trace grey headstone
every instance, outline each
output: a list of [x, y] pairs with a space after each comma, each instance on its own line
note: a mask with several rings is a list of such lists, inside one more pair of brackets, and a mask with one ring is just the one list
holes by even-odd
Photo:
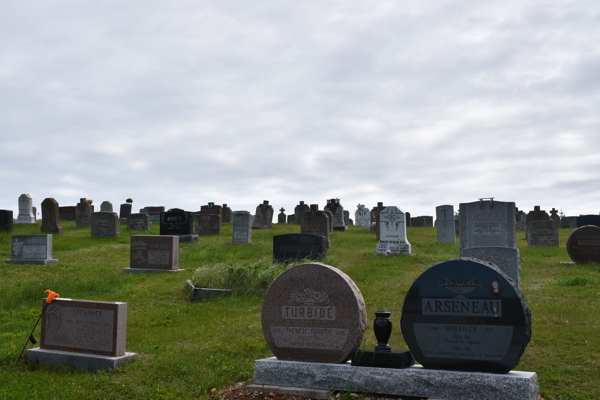
[[256, 211], [255, 218], [252, 225], [252, 228], [259, 229], [272, 229], [272, 222], [274, 210], [267, 200], [263, 200], [263, 204], [261, 204], [256, 207]]
[[456, 243], [455, 222], [454, 213], [454, 209], [452, 205], [444, 205], [436, 207], [436, 223], [435, 221], [437, 242], [442, 243]]
[[[302, 219], [305, 213], [309, 211], [310, 207], [302, 201], [300, 201], [298, 205], [294, 208], [294, 214], [295, 218], [293, 223], [301, 225], [302, 223]], [[289, 220], [288, 223], [290, 223]]]
[[105, 201], [101, 203], [100, 207], [100, 211], [105, 212], [113, 212], [113, 207], [111, 202], [109, 201]]
[[[179, 243], [181, 238], [177, 235], [132, 235], [130, 245], [130, 270], [138, 269], [145, 270], [159, 270], [182, 271], [179, 267], [180, 254]], [[124, 271], [127, 272], [135, 272], [133, 271]]]
[[251, 216], [249, 212], [245, 211], [234, 211], [233, 214], [232, 243], [240, 243], [247, 244], [252, 243], [252, 231]]
[[333, 216], [332, 225], [334, 230], [344, 231], [348, 229], [347, 224], [345, 220], [344, 210], [341, 204], [339, 199], [331, 199], [327, 201], [327, 205], [324, 209], [331, 212]]
[[492, 200], [482, 200], [477, 202], [467, 203], [461, 203], [459, 208], [460, 220], [460, 248], [481, 247], [495, 246], [516, 248], [515, 211], [515, 202], [504, 202]]
[[221, 216], [217, 214], [197, 214], [194, 216], [195, 222], [195, 233], [200, 236], [213, 235], [219, 235], [221, 232]]
[[92, 206], [85, 198], [81, 198], [79, 203], [76, 206], [76, 227], [91, 227], [91, 215], [93, 211]]
[[231, 223], [232, 221], [232, 209], [225, 204], [223, 204], [222, 209], [222, 223]]
[[100, 237], [105, 238], [114, 237], [112, 238], [120, 237], [120, 221], [117, 213], [113, 212], [107, 212], [100, 211], [91, 214], [91, 237]]
[[152, 225], [150, 221], [150, 217], [148, 214], [140, 213], [132, 213], [127, 218], [127, 226], [129, 230], [147, 230], [151, 229]]
[[39, 235], [12, 235], [12, 259], [4, 261], [8, 264], [32, 264], [47, 265], [56, 263], [60, 260], [52, 259], [52, 234], [41, 234]]
[[461, 250], [461, 257], [470, 257], [493, 263], [499, 268], [515, 282], [515, 286], [520, 290], [520, 252], [517, 248], [499, 247], [473, 247]]
[[312, 234], [321, 236], [325, 238], [326, 246], [328, 249], [332, 248], [330, 225], [329, 214], [318, 210], [318, 204], [312, 204], [309, 209], [302, 218], [301, 231], [302, 234]]
[[558, 247], [560, 243], [558, 226], [554, 220], [550, 219], [549, 220], [533, 221], [527, 223], [527, 235], [528, 247], [551, 246]]

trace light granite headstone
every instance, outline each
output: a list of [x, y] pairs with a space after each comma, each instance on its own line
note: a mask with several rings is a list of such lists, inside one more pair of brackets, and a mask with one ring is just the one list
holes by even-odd
[[436, 237], [438, 243], [456, 243], [456, 238], [454, 216], [454, 209], [452, 205], [443, 205], [436, 207], [436, 220], [435, 224], [436, 230]]
[[52, 259], [52, 234], [40, 234], [38, 235], [12, 235], [12, 259], [4, 261], [7, 264], [29, 264], [48, 265], [57, 263], [60, 260]]
[[300, 201], [298, 205], [294, 208], [294, 213], [295, 217], [293, 223], [301, 225], [304, 214], [310, 210], [310, 207], [302, 201]]
[[411, 244], [408, 242], [406, 232], [405, 217], [404, 212], [396, 206], [388, 206], [379, 213], [380, 229], [380, 240], [376, 248], [376, 254], [380, 254], [391, 255], [396, 254], [411, 255]]
[[246, 211], [234, 211], [233, 214], [232, 243], [240, 243], [247, 244], [252, 243], [252, 233], [251, 214]]
[[459, 208], [460, 220], [460, 249], [472, 247], [495, 246], [516, 248], [515, 211], [515, 202], [503, 202], [490, 199], [483, 199], [479, 201], [470, 203], [461, 203]]
[[280, 360], [317, 362], [324, 363], [340, 363], [349, 359], [351, 352], [359, 348], [362, 341], [367, 323], [366, 307], [359, 289], [347, 275], [336, 268], [320, 263], [309, 263], [293, 267], [283, 272], [270, 286], [265, 297], [262, 312], [262, 325], [264, 337], [273, 354]]
[[366, 205], [360, 204], [357, 205], [357, 209], [355, 212], [355, 225], [359, 227], [370, 227], [371, 225], [371, 213], [369, 209], [364, 206]]
[[113, 238], [120, 237], [120, 221], [117, 213], [113, 212], [105, 212], [101, 211], [99, 212], [95, 212], [91, 214], [91, 236], [99, 238]]
[[21, 224], [34, 224], [36, 220], [35, 215], [33, 211], [33, 205], [31, 196], [28, 194], [23, 194], [18, 198], [19, 208], [19, 212], [16, 223]]
[[111, 202], [109, 201], [105, 201], [101, 203], [100, 207], [100, 211], [103, 212], [113, 212], [113, 207]]
[[559, 231], [558, 226], [552, 218], [548, 220], [536, 221], [532, 221], [527, 224], [527, 235], [528, 247], [552, 246], [558, 247], [560, 242], [559, 237]]
[[514, 281], [516, 288], [520, 290], [520, 253], [519, 249], [506, 247], [496, 247], [490, 246], [488, 247], [474, 247], [461, 250], [461, 257], [469, 257], [484, 261], [490, 262], [495, 265]]
[[91, 227], [91, 215], [93, 211], [92, 206], [85, 198], [81, 198], [79, 203], [76, 206], [76, 227]]
[[60, 225], [59, 210], [59, 204], [55, 199], [51, 198], [46, 198], [42, 203], [42, 218], [41, 231], [48, 233], [62, 233], [64, 228]]
[[309, 209], [302, 218], [301, 231], [302, 234], [309, 234], [318, 235], [324, 237], [327, 250], [333, 247], [332, 246], [329, 216], [330, 213], [326, 213], [318, 210], [318, 204], [312, 204]]
[[219, 235], [221, 232], [221, 216], [218, 214], [211, 214], [208, 213], [204, 214], [197, 214], [194, 216], [195, 222], [195, 233], [200, 236], [215, 235]]
[[252, 227], [256, 229], [272, 229], [272, 222], [274, 210], [267, 200], [264, 200], [262, 204], [258, 205], [256, 208], [256, 212]]
[[130, 268], [125, 268], [124, 272], [173, 272], [184, 271], [179, 268], [180, 252], [178, 235], [132, 235], [130, 245]]
[[129, 214], [127, 218], [127, 226], [129, 230], [149, 230], [152, 226], [152, 222], [150, 222], [150, 217], [148, 214], [140, 213]]

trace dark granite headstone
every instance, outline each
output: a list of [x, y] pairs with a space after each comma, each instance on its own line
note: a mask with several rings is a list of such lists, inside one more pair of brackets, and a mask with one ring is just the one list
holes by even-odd
[[333, 217], [332, 222], [333, 230], [338, 231], [345, 231], [349, 229], [345, 220], [345, 215], [343, 207], [341, 204], [339, 199], [331, 199], [327, 201], [327, 206], [323, 209], [331, 212]]
[[575, 229], [568, 238], [566, 246], [568, 254], [573, 261], [578, 264], [581, 263], [593, 262], [600, 263], [600, 227], [593, 225], [589, 225]]
[[509, 277], [493, 264], [472, 258], [456, 258], [439, 263], [429, 268], [414, 281], [405, 298], [401, 320], [401, 325], [404, 338], [416, 360], [425, 368], [500, 373], [510, 372], [517, 364], [531, 337], [531, 317], [529, 309], [520, 292]]
[[256, 212], [254, 221], [251, 228], [258, 229], [272, 229], [272, 220], [274, 211], [272, 206], [269, 205], [269, 201], [265, 200], [260, 204], [256, 207]]
[[13, 211], [11, 210], [0, 210], [0, 231], [13, 231]]
[[296, 224], [296, 218], [295, 214], [292, 214], [287, 216], [287, 223], [290, 224]]
[[283, 206], [280, 210], [280, 212], [278, 215], [278, 223], [281, 224], [285, 224], [286, 222], [285, 208], [284, 210]]
[[176, 208], [160, 214], [160, 235], [188, 235], [193, 234], [193, 222], [192, 213]]
[[581, 227], [589, 225], [593, 225], [599, 227], [600, 227], [600, 215], [595, 215], [591, 214], [593, 215], [580, 215], [577, 219], [577, 227]]
[[201, 206], [201, 209], [199, 213], [194, 213], [197, 214], [211, 214], [220, 216], [222, 220], [222, 213], [223, 209], [222, 206], [216, 205], [211, 202], [206, 205]]
[[293, 222], [289, 222], [289, 217], [288, 219], [288, 223], [290, 223], [301, 224], [304, 213], [309, 211], [310, 209], [309, 205], [304, 203], [304, 201], [300, 201], [298, 205], [294, 208], [294, 217]]
[[127, 228], [130, 230], [147, 230], [151, 229], [152, 224], [148, 214], [140, 213], [133, 213], [128, 216], [127, 221]]
[[330, 212], [318, 211], [318, 204], [312, 204], [308, 212], [306, 212], [302, 219], [301, 230], [301, 234], [307, 234], [323, 236], [325, 238], [326, 248], [328, 249], [332, 248], [331, 235], [331, 222], [329, 218]]
[[148, 206], [141, 209], [140, 208], [140, 213], [145, 213], [149, 215], [150, 217], [150, 221], [154, 221], [159, 222], [161, 213], [165, 212], [165, 207], [163, 206]]
[[231, 223], [232, 221], [232, 209], [225, 204], [223, 204], [222, 209], [222, 223]]
[[81, 198], [80, 201], [76, 206], [76, 227], [91, 227], [91, 215], [93, 211], [92, 205], [88, 202], [86, 198]]
[[195, 233], [200, 236], [213, 235], [219, 235], [221, 232], [221, 215], [217, 214], [207, 213], [202, 213], [194, 215], [194, 219], [196, 224], [196, 229]]
[[59, 210], [60, 220], [71, 221], [75, 221], [76, 219], [76, 207], [74, 206], [62, 206], [64, 207], [59, 207]]
[[299, 261], [304, 259], [313, 260], [322, 260], [326, 257], [327, 245], [324, 236], [309, 234], [286, 234], [273, 236], [273, 260], [277, 262]]
[[528, 247], [549, 246], [554, 246], [558, 247], [560, 243], [558, 226], [554, 220], [550, 219], [545, 221], [532, 221], [527, 224], [527, 233]]
[[405, 216], [406, 224], [407, 227], [412, 227], [412, 223], [411, 222], [412, 218], [410, 212], [405, 212]]
[[[383, 205], [383, 202], [378, 202], [376, 206], [371, 209], [371, 223], [375, 223], [376, 239], [378, 240], [380, 239], [379, 234], [380, 234], [379, 225], [379, 217], [378, 219], [379, 214], [386, 206]], [[406, 212], [405, 217], [406, 218], [410, 218], [410, 214]]]
[[41, 232], [52, 233], [62, 233], [63, 229], [60, 224], [59, 211], [59, 204], [55, 199], [51, 198], [47, 198], [41, 203], [42, 209], [42, 217]]
[[125, 204], [121, 204], [120, 207], [119, 218], [123, 219], [124, 218], [128, 218], [132, 213], [132, 204], [128, 203], [123, 203]]
[[120, 224], [119, 219], [117, 213], [113, 212], [109, 212], [100, 211], [91, 214], [91, 237], [101, 237], [105, 238], [110, 237], [120, 237]]

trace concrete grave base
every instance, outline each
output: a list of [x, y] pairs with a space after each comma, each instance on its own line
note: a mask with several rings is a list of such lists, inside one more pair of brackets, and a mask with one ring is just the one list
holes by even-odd
[[195, 287], [191, 280], [187, 280], [185, 284], [185, 290], [189, 298], [193, 301], [229, 295], [232, 293], [231, 289], [221, 289], [205, 288]]
[[499, 374], [425, 369], [419, 365], [404, 369], [393, 369], [366, 367], [352, 367], [350, 362], [338, 364], [283, 361], [274, 357], [254, 361], [253, 384], [310, 388], [315, 389], [348, 391], [352, 392], [425, 398], [439, 398], [449, 400], [539, 400], [539, 386], [536, 372], [512, 371], [506, 374]]
[[92, 354], [79, 353], [55, 350], [51, 350], [38, 348], [34, 348], [27, 351], [27, 359], [29, 363], [39, 363], [47, 366], [60, 367], [71, 366], [79, 371], [83, 371], [88, 370], [94, 372], [100, 370], [108, 371], [114, 370], [122, 365], [136, 356], [137, 353], [127, 352], [122, 356], [107, 356]]
[[54, 264], [59, 262], [59, 260], [57, 259], [7, 259], [9, 260], [4, 260], [5, 264], [26, 264], [47, 265]]
[[169, 273], [182, 272], [186, 270], [184, 269], [154, 269], [134, 268], [124, 268], [123, 271], [125, 273], [150, 273], [154, 272]]
[[327, 390], [313, 389], [293, 387], [266, 385], [259, 385], [251, 384], [244, 387], [244, 392], [254, 392], [271, 393], [288, 396], [294, 396], [320, 400], [328, 399], [331, 395], [333, 391]]

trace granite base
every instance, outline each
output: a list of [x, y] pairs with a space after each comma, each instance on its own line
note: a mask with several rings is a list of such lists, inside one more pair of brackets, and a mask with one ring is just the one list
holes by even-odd
[[187, 280], [185, 284], [185, 290], [189, 299], [193, 301], [229, 295], [232, 293], [231, 289], [221, 289], [205, 288], [195, 287], [191, 281], [192, 280]]
[[386, 395], [438, 398], [450, 400], [539, 400], [539, 386], [536, 372], [512, 371], [506, 374], [499, 374], [425, 369], [420, 366], [414, 366], [404, 369], [394, 369], [363, 367], [352, 367], [349, 362], [338, 364], [283, 361], [274, 357], [254, 361], [253, 384], [310, 388], [326, 390], [335, 390]]
[[27, 264], [46, 265], [55, 264], [59, 262], [59, 260], [57, 259], [7, 259], [9, 260], [4, 260], [5, 264]]
[[287, 396], [303, 397], [304, 398], [322, 400], [329, 399], [332, 393], [330, 390], [309, 389], [307, 388], [290, 387], [267, 385], [258, 385], [253, 384], [244, 386], [244, 392], [251, 392], [272, 393]]
[[176, 270], [170, 269], [153, 269], [133, 268], [124, 268], [123, 271], [125, 273], [147, 273], [158, 272], [169, 273], [182, 272], [186, 270], [184, 269], [174, 269]]
[[27, 350], [27, 359], [29, 363], [37, 363], [48, 366], [61, 367], [70, 366], [79, 371], [83, 371], [87, 370], [93, 372], [100, 370], [108, 371], [116, 369], [137, 355], [136, 353], [126, 352], [125, 355], [116, 357], [91, 354], [69, 352], [65, 351], [43, 349], [39, 348], [35, 348]]

